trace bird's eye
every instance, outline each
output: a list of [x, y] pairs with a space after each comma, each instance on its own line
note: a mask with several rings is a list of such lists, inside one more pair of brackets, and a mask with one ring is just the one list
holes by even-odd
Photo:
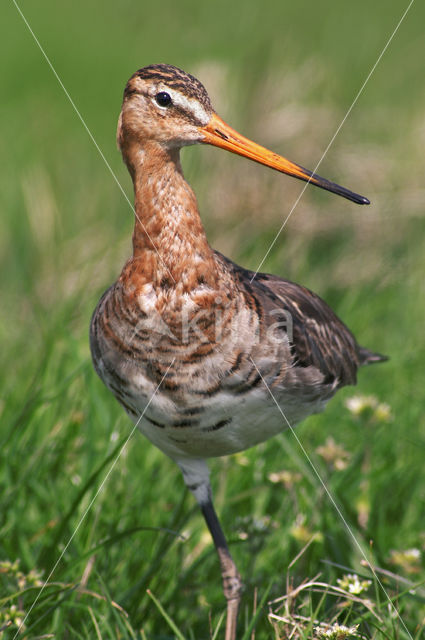
[[159, 92], [155, 97], [157, 104], [162, 107], [166, 107], [170, 105], [171, 105], [172, 101], [171, 96], [166, 92]]

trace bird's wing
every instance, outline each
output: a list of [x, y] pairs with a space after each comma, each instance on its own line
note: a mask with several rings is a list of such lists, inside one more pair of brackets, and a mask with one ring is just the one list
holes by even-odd
[[302, 367], [314, 366], [324, 374], [324, 382], [331, 383], [336, 380], [339, 386], [356, 383], [356, 376], [357, 370], [360, 365], [359, 347], [353, 335], [332, 310], [320, 297], [304, 287], [268, 274], [258, 274], [252, 284], [258, 279], [258, 289], [266, 288], [278, 298], [273, 300], [274, 304], [283, 304], [283, 308], [289, 313], [292, 321], [292, 351], [295, 366]]
[[[337, 387], [356, 383], [357, 368], [362, 365], [386, 359], [386, 358], [359, 346], [351, 332], [322, 299], [310, 290], [285, 279], [273, 275], [260, 273], [256, 274], [240, 267], [224, 258], [247, 295], [255, 298], [258, 311], [265, 330], [272, 325], [280, 324], [290, 340], [294, 367], [316, 367], [324, 376], [323, 383], [333, 384]], [[284, 318], [279, 316], [279, 312], [284, 312]]]

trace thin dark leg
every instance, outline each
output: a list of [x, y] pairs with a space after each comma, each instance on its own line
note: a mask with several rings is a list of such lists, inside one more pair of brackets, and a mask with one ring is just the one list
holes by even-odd
[[223, 584], [223, 591], [227, 601], [227, 606], [226, 629], [225, 640], [236, 640], [237, 619], [242, 589], [242, 582], [235, 564], [229, 551], [225, 537], [210, 497], [207, 502], [200, 504], [201, 509], [208, 527], [211, 533], [219, 558]]

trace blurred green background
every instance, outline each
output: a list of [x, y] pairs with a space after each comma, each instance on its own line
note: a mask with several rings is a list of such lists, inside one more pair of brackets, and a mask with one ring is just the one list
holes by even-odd
[[[89, 318], [102, 291], [116, 278], [131, 249], [132, 211], [12, 1], [6, 0], [1, 8], [0, 219], [1, 300], [0, 563], [0, 637], [12, 638], [18, 625], [1, 626], [24, 618], [39, 591], [38, 580], [47, 578], [101, 484], [119, 443], [130, 433], [130, 422], [94, 374], [88, 353]], [[367, 548], [404, 623], [388, 612], [388, 602], [379, 587], [368, 593], [371, 609], [357, 603], [338, 608], [334, 600], [310, 594], [292, 605], [292, 617], [305, 616], [293, 638], [312, 637], [313, 627], [337, 620], [358, 625], [366, 637], [423, 637], [425, 593], [409, 587], [424, 580], [425, 508], [424, 330], [425, 208], [424, 166], [425, 126], [424, 40], [425, 6], [416, 0], [323, 160], [318, 173], [370, 198], [371, 206], [362, 208], [309, 186], [261, 268], [308, 285], [328, 301], [366, 347], [390, 355], [390, 362], [360, 373], [359, 388], [344, 390], [322, 416], [312, 417], [296, 431], [362, 545]], [[168, 62], [195, 74], [205, 85], [219, 114], [242, 133], [313, 170], [409, 4], [403, 1], [294, 3], [286, 0], [194, 2], [34, 2], [18, 4], [118, 180], [132, 200], [131, 182], [114, 142], [124, 83], [137, 68], [156, 62]], [[100, 638], [209, 638], [224, 610], [216, 560], [201, 518], [174, 465], [136, 433], [107, 480], [21, 630], [21, 637]], [[330, 584], [351, 570], [367, 572], [358, 551], [290, 433], [244, 454], [211, 462], [217, 505], [247, 586], [240, 624], [243, 635], [253, 619], [255, 589], [260, 599], [270, 585], [269, 601], [284, 594], [288, 586], [319, 574]], [[185, 176], [194, 187], [211, 244], [245, 266], [256, 270], [304, 185], [237, 157], [207, 147], [183, 150]], [[284, 638], [294, 631], [276, 604], [270, 606], [276, 617], [267, 619], [267, 606], [260, 612], [255, 638]], [[358, 417], [344, 403], [354, 395], [371, 396]], [[180, 630], [174, 632], [145, 590], [151, 589]], [[314, 541], [288, 573], [288, 566], [313, 535]], [[345, 453], [329, 458], [330, 439]]]

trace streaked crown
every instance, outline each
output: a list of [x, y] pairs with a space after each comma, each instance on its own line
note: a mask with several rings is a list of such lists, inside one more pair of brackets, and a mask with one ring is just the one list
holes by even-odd
[[140, 69], [130, 77], [125, 87], [121, 114], [118, 125], [117, 138], [118, 144], [125, 157], [132, 142], [142, 145], [151, 140], [172, 147], [178, 147], [203, 141], [203, 136], [200, 129], [210, 121], [213, 111], [208, 94], [201, 82], [191, 75], [172, 65], [156, 64]]
[[209, 113], [212, 109], [211, 101], [205, 88], [199, 80], [190, 74], [172, 65], [164, 64], [153, 64], [140, 69], [134, 73], [128, 81], [124, 91], [124, 97], [128, 96], [137, 91], [137, 79], [147, 80], [155, 83], [159, 86], [163, 86], [179, 92], [188, 98], [197, 100]]

